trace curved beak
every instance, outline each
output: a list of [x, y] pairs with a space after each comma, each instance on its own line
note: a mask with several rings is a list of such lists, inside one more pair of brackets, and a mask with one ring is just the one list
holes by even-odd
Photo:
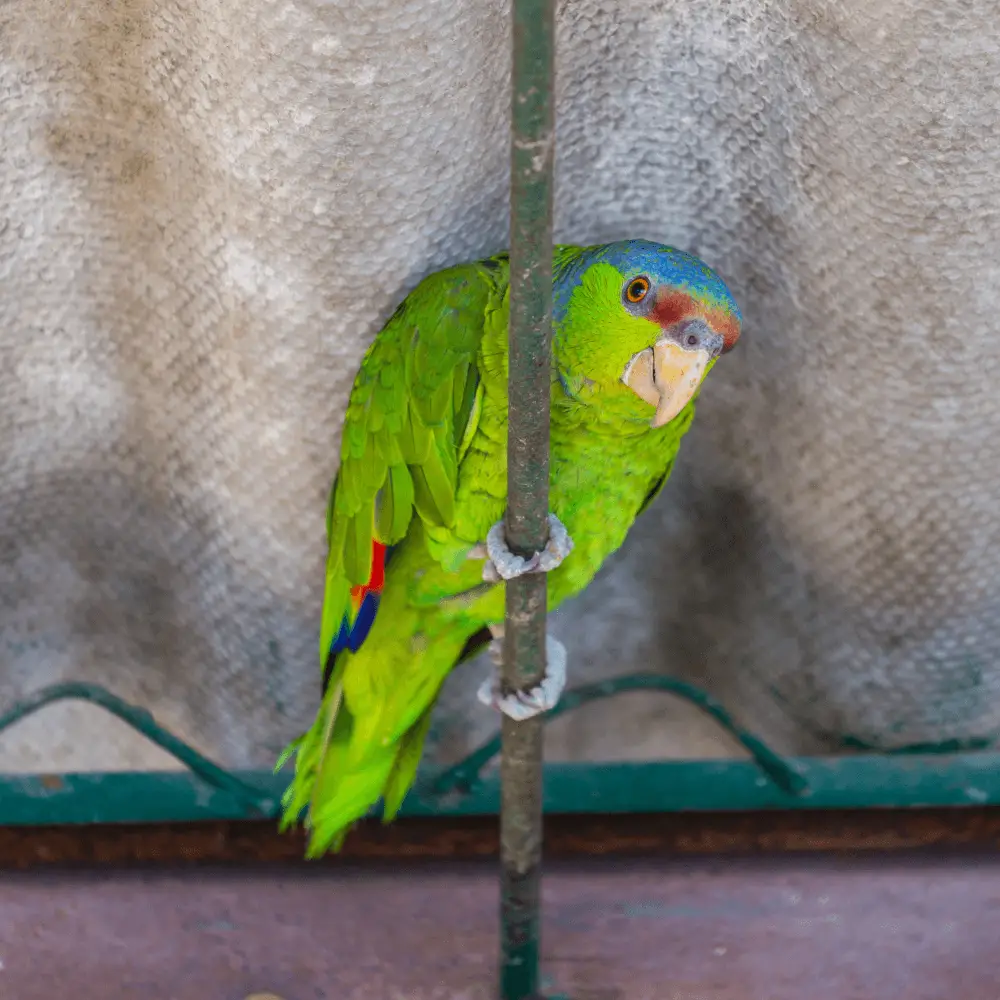
[[661, 427], [676, 417], [693, 398], [704, 376], [713, 353], [703, 347], [693, 350], [686, 349], [670, 338], [660, 339], [652, 348], [647, 348], [631, 358], [620, 380], [646, 402], [656, 407], [656, 411], [650, 423], [652, 427]]

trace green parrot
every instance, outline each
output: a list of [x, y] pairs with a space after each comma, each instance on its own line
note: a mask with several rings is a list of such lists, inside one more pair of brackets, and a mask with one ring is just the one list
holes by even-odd
[[[353, 385], [343, 428], [340, 465], [327, 510], [328, 552], [320, 644], [325, 687], [316, 721], [283, 755], [278, 767], [294, 754], [295, 775], [283, 798], [283, 829], [306, 815], [309, 857], [340, 848], [346, 832], [382, 798], [384, 821], [393, 819], [415, 778], [433, 706], [451, 669], [489, 643], [495, 666], [500, 660], [504, 614], [504, 581], [525, 572], [546, 572], [549, 608], [580, 592], [625, 539], [629, 527], [663, 487], [693, 416], [693, 400], [706, 373], [739, 339], [742, 315], [726, 285], [703, 261], [680, 250], [639, 239], [594, 246], [554, 247], [549, 540], [544, 551], [525, 561], [505, 546], [509, 261], [507, 253], [432, 273], [408, 295], [369, 347]], [[479, 699], [518, 720], [546, 711], [557, 702], [565, 683], [565, 650], [550, 636], [545, 679], [531, 691], [501, 694], [496, 671], [479, 691]]]

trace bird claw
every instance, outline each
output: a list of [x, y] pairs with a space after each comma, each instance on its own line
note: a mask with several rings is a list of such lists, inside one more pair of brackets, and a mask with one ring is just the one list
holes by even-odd
[[481, 703], [495, 708], [515, 721], [523, 721], [544, 713], [556, 706], [566, 685], [567, 674], [566, 669], [567, 654], [564, 645], [551, 635], [546, 634], [546, 661], [545, 674], [538, 685], [526, 691], [519, 691], [503, 694], [501, 686], [501, 670], [503, 645], [502, 628], [490, 627], [495, 637], [489, 645], [489, 654], [494, 666], [491, 675], [480, 687], [476, 696]]
[[488, 583], [495, 583], [533, 572], [548, 572], [558, 567], [572, 550], [574, 543], [566, 528], [551, 511], [548, 515], [549, 536], [545, 548], [526, 559], [511, 552], [505, 540], [504, 521], [499, 521], [491, 527], [487, 535], [485, 546], [487, 556], [481, 578]]

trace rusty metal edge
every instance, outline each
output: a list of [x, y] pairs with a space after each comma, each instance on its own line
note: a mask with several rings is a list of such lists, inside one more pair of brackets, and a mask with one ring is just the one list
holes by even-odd
[[[995, 850], [1000, 846], [1000, 806], [941, 809], [790, 811], [616, 815], [555, 815], [547, 818], [544, 847], [547, 858], [660, 857], [675, 855], [776, 854], [795, 852], [881, 852], [919, 848]], [[494, 816], [408, 818], [386, 827], [374, 821], [361, 824], [349, 837], [340, 855], [304, 863], [302, 834], [279, 834], [273, 822], [225, 821], [191, 823], [0, 828], [0, 869], [30, 869], [57, 866], [114, 867], [138, 865], [299, 863], [327, 867], [360, 862], [496, 858], [499, 850], [498, 826]]]

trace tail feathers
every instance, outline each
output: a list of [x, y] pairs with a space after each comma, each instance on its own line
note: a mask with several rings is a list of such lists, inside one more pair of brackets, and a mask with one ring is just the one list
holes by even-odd
[[423, 752], [424, 744], [431, 720], [432, 708], [428, 708], [418, 720], [403, 736], [397, 743], [392, 768], [382, 793], [384, 802], [383, 822], [388, 823], [396, 817], [404, 799], [414, 782]]
[[283, 814], [280, 826], [284, 830], [295, 824], [306, 811], [304, 824], [310, 835], [305, 857], [316, 858], [331, 850], [338, 851], [351, 827], [368, 813], [380, 798], [384, 799], [383, 822], [389, 822], [395, 817], [415, 778], [430, 720], [431, 708], [398, 740], [388, 745], [369, 744], [361, 755], [350, 743], [355, 721], [344, 703], [340, 682], [331, 685], [324, 696], [322, 707], [312, 728], [286, 749], [278, 766], [295, 754], [295, 776], [282, 798]]

